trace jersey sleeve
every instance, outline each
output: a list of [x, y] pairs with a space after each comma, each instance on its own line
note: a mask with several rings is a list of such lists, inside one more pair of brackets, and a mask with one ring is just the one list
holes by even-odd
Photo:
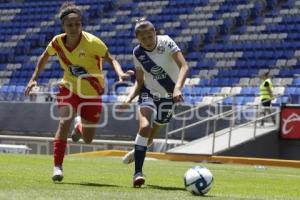
[[134, 54], [133, 55], [133, 59], [134, 65], [136, 69], [142, 69], [141, 63], [140, 63]]
[[108, 50], [108, 47], [106, 45], [101, 39], [97, 38], [95, 39], [95, 43], [97, 51], [101, 57], [104, 57]]
[[179, 47], [177, 45], [170, 37], [166, 35], [166, 41], [165, 46], [166, 44], [166, 49], [171, 55], [179, 51], [181, 51]]
[[55, 36], [47, 46], [46, 49], [47, 53], [51, 56], [55, 55], [56, 53], [56, 51], [52, 45], [52, 42], [58, 37]]

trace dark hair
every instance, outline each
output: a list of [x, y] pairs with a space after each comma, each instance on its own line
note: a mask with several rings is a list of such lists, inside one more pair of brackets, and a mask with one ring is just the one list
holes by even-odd
[[76, 6], [74, 2], [64, 2], [60, 8], [59, 17], [61, 21], [62, 21], [64, 17], [71, 13], [75, 13], [79, 15], [81, 18], [81, 11], [78, 6]]
[[154, 25], [149, 21], [144, 18], [140, 18], [136, 20], [135, 31], [136, 36], [139, 32], [140, 32], [146, 29], [151, 29], [155, 31]]

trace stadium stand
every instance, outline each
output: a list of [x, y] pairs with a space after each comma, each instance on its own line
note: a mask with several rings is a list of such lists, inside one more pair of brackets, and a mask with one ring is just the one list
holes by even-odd
[[[231, 95], [237, 95], [238, 104], [245, 104], [257, 102], [258, 86], [259, 82], [258, 75], [264, 72], [269, 71], [273, 79], [275, 93], [282, 96], [273, 101], [276, 106], [298, 98], [292, 91], [298, 91], [300, 86], [299, 69], [300, 44], [298, 40], [298, 34], [300, 18], [300, 1], [294, 0], [281, 1], [273, 0], [213, 0], [143, 1], [134, 0], [124, 2], [113, 0], [104, 0], [100, 3], [96, 0], [79, 0], [75, 1], [84, 11], [84, 29], [102, 38], [110, 46], [110, 50], [120, 62], [124, 69], [133, 68], [131, 52], [137, 42], [133, 35], [133, 24], [136, 18], [145, 16], [154, 23], [161, 33], [170, 35], [177, 42], [184, 53], [191, 68], [184, 92], [186, 103], [193, 104], [224, 98], [223, 103], [232, 104], [231, 100], [224, 97]], [[24, 88], [33, 71], [38, 57], [52, 37], [61, 31], [59, 21], [56, 14], [63, 1], [46, 1], [27, 0], [20, 2], [16, 1], [0, 3], [0, 51], [0, 101], [30, 101], [22, 96]], [[118, 96], [128, 94], [129, 88], [132, 84], [115, 85], [115, 76], [107, 64], [104, 64], [104, 72], [107, 78], [106, 86], [106, 93], [103, 98], [105, 102], [113, 102], [123, 98]], [[53, 84], [57, 82], [63, 74], [56, 59], [51, 59], [45, 70], [40, 76], [38, 81], [40, 85], [39, 92], [44, 93], [50, 92]]]
[[[218, 118], [221, 113], [212, 113], [216, 116], [209, 117], [206, 111], [223, 106], [225, 111], [237, 116], [241, 113], [240, 107], [254, 106], [244, 110], [251, 116], [258, 110], [253, 104], [260, 104], [259, 91], [259, 75], [268, 72], [272, 77], [274, 92], [278, 97], [273, 101], [273, 105], [277, 107], [287, 103], [299, 103], [300, 79], [300, 71], [298, 58], [300, 57], [299, 29], [300, 17], [300, 0], [153, 0], [149, 1], [135, 0], [74, 0], [84, 12], [83, 21], [85, 30], [99, 37], [110, 47], [110, 51], [120, 62], [124, 70], [133, 69], [132, 51], [137, 42], [133, 34], [134, 23], [137, 18], [145, 16], [154, 23], [161, 33], [170, 35], [180, 47], [190, 65], [190, 73], [183, 90], [186, 107], [193, 106], [202, 118], [198, 119], [172, 121], [159, 137], [159, 149], [163, 150], [207, 136], [239, 126], [245, 122], [244, 118], [230, 122]], [[47, 115], [52, 104], [39, 103], [55, 100], [51, 93], [58, 91], [56, 86], [63, 73], [56, 58], [51, 58], [44, 72], [40, 75], [38, 80], [39, 86], [29, 98], [23, 95], [25, 87], [32, 74], [39, 56], [53, 36], [61, 32], [61, 26], [57, 15], [59, 8], [65, 0], [2, 0], [0, 4], [0, 98], [1, 106], [6, 108], [1, 117], [1, 141], [8, 144], [27, 144], [33, 152], [50, 154], [52, 137], [58, 123]], [[130, 149], [137, 128], [134, 120], [123, 124], [106, 113], [107, 125], [98, 129], [94, 147], [72, 146], [67, 152], [92, 151], [102, 149]], [[108, 63], [104, 63], [103, 70], [106, 77], [106, 89], [103, 98], [103, 102], [108, 103], [110, 110], [111, 103], [121, 101], [129, 92], [134, 80], [120, 84], [116, 84], [116, 78]], [[27, 109], [19, 117], [8, 113], [16, 113], [23, 108], [18, 104], [11, 105], [10, 102], [29, 102], [36, 101], [39, 105], [26, 104]], [[276, 132], [272, 135], [277, 138], [277, 125], [265, 129], [261, 128], [257, 131], [257, 135], [269, 128]], [[186, 128], [192, 123], [199, 123], [198, 127]], [[169, 137], [168, 141], [174, 139], [174, 143], [165, 142], [164, 137]], [[37, 112], [38, 116], [28, 116], [32, 112]], [[27, 121], [35, 121], [36, 123], [28, 125]], [[244, 133], [244, 129], [240, 129], [236, 132]], [[121, 141], [114, 141], [110, 139], [117, 139]], [[249, 120], [247, 123], [256, 123]]]

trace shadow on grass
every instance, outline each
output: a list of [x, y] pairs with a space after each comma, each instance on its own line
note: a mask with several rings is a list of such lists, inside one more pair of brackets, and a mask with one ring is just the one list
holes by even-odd
[[[174, 191], [184, 191], [188, 192], [185, 188], [175, 187], [162, 186], [154, 185], [146, 185], [146, 188], [156, 189], [159, 190]], [[209, 197], [211, 198], [216, 196], [211, 195], [207, 195], [207, 194], [205, 195], [200, 195], [202, 198]]]
[[146, 187], [153, 189], [163, 190], [178, 191], [185, 191], [185, 188], [175, 187], [162, 186], [154, 185], [146, 185]]
[[74, 183], [63, 182], [59, 183], [56, 184], [60, 184], [73, 185], [87, 186], [92, 187], [119, 187], [118, 185], [104, 184], [94, 183], [86, 182]]

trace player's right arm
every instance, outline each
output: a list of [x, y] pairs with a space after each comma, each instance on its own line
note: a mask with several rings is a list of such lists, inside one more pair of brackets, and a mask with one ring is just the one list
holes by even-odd
[[25, 92], [25, 96], [27, 96], [29, 95], [32, 88], [37, 85], [37, 78], [40, 73], [44, 68], [47, 63], [50, 56], [48, 52], [46, 51], [44, 51], [42, 55], [38, 58], [37, 64], [31, 78], [26, 87]]
[[122, 104], [123, 105], [118, 106], [119, 112], [123, 110], [128, 108], [129, 106], [129, 105], [136, 96], [139, 95], [139, 94], [144, 82], [144, 73], [141, 68], [136, 68], [136, 80], [134, 85], [131, 91], [128, 96]]
[[134, 98], [139, 94], [144, 82], [144, 73], [141, 68], [136, 68], [136, 80], [134, 85], [133, 88], [130, 93], [126, 99], [124, 103], [131, 103]]

